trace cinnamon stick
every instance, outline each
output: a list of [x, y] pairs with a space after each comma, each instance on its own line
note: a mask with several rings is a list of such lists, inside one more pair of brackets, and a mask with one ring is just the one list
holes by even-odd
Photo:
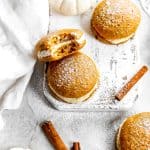
[[45, 134], [50, 142], [54, 147], [56, 150], [68, 150], [68, 149], [59, 135], [53, 125], [51, 121], [47, 121], [43, 123], [42, 123], [41, 127], [43, 130]]
[[80, 143], [78, 142], [74, 142], [73, 145], [72, 150], [81, 150], [80, 147]]
[[143, 66], [130, 80], [130, 81], [126, 83], [123, 87], [115, 96], [116, 99], [120, 101], [120, 100], [124, 99], [123, 98], [130, 90], [142, 77], [148, 70], [148, 67], [147, 66]]

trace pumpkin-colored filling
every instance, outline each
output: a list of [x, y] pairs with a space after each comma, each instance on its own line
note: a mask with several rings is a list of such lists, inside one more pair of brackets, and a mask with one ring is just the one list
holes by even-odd
[[60, 56], [65, 55], [72, 53], [77, 50], [78, 50], [80, 46], [79, 43], [75, 42], [77, 41], [72, 41], [72, 42], [62, 46], [57, 49], [55, 53], [57, 56], [62, 55]]
[[75, 40], [76, 39], [75, 35], [74, 35], [70, 33], [62, 33], [64, 34], [60, 34], [52, 37], [51, 42], [51, 44], [57, 44], [69, 41], [71, 40]]

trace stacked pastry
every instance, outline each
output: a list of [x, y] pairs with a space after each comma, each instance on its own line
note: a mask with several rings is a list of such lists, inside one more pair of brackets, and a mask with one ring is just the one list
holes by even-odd
[[[95, 90], [99, 78], [99, 74], [96, 66], [94, 62], [91, 58], [84, 54], [79, 51], [86, 45], [86, 40], [84, 39], [83, 32], [78, 29], [63, 29], [52, 33], [44, 37], [37, 43], [36, 48], [37, 56], [40, 61], [49, 62], [47, 74], [47, 81], [50, 88], [56, 96], [65, 101], [69, 103], [75, 103], [83, 101], [90, 97]], [[140, 22], [141, 17], [140, 12], [136, 5], [130, 0], [102, 0], [97, 6], [94, 10], [91, 20], [91, 28], [94, 34], [99, 39], [106, 42], [113, 44], [118, 44], [126, 41], [132, 37], [135, 33]], [[80, 14], [87, 10], [83, 4], [84, 9], [75, 13], [74, 9], [71, 10], [71, 12], [67, 9], [69, 11], [65, 11], [68, 7], [71, 1], [70, 0], [64, 1], [62, 0], [60, 3], [51, 1], [51, 5], [58, 11], [66, 15], [74, 15]], [[73, 2], [76, 6], [81, 5], [75, 0]]]
[[81, 31], [77, 29], [63, 29], [50, 34], [47, 36], [42, 38], [36, 45], [37, 55], [40, 61], [43, 61], [50, 62], [48, 66], [47, 73], [47, 79], [48, 85], [53, 93], [59, 98], [64, 101], [70, 103], [75, 103], [83, 101], [90, 97], [96, 88], [99, 76], [97, 68], [94, 62], [91, 58], [84, 54], [79, 51], [84, 46], [86, 42]]

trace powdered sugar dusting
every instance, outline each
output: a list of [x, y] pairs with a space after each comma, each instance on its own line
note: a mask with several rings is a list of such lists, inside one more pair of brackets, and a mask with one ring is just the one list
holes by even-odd
[[[82, 55], [78, 56], [78, 62], [76, 57], [75, 59], [72, 54], [71, 56], [67, 57], [66, 59], [61, 61], [58, 65], [54, 67], [56, 68], [57, 67], [56, 71], [60, 72], [56, 81], [56, 84], [58, 84], [58, 86], [61, 86], [62, 82], [64, 85], [66, 82], [67, 86], [68, 84], [72, 84], [72, 82], [74, 82], [73, 76], [79, 77], [82, 76], [83, 72], [85, 72], [85, 71], [84, 69], [81, 73], [81, 70], [80, 70], [82, 66], [86, 66], [88, 68], [84, 68], [87, 69], [92, 65], [90, 60], [90, 63], [89, 61], [85, 61], [81, 58], [83, 58]], [[88, 78], [89, 74], [85, 74], [85, 78]], [[82, 80], [81, 79], [81, 84], [84, 84]], [[80, 69], [79, 66], [79, 65], [81, 65]], [[52, 70], [53, 72], [55, 71], [53, 70]], [[78, 63], [79, 62], [81, 63]]]
[[[133, 3], [132, 1], [128, 0], [103, 0], [96, 8], [94, 14], [93, 20], [98, 20], [92, 22], [98, 22], [100, 23], [96, 26], [100, 26], [105, 31], [106, 28], [106, 32], [108, 31], [112, 32], [111, 31], [110, 27], [116, 27], [119, 29], [115, 30], [116, 34], [118, 34], [119, 32], [119, 35], [124, 33], [126, 35], [126, 32], [129, 33], [127, 35], [130, 35], [135, 29], [140, 19], [140, 13], [138, 9]], [[127, 28], [127, 31], [126, 31], [125, 33], [124, 28]], [[134, 22], [135, 24], [132, 23]], [[113, 32], [112, 34], [114, 34]], [[118, 33], [117, 32], [118, 30]]]
[[[132, 1], [126, 0], [127, 1], [123, 0], [116, 0], [118, 1], [112, 0], [106, 0], [105, 3], [106, 4], [103, 8], [103, 12], [102, 14], [116, 15], [119, 14], [119, 15], [122, 14], [130, 14], [132, 18], [133, 17], [134, 17], [139, 14], [135, 13], [133, 12], [135, 12], [134, 9], [135, 7], [132, 6], [134, 5], [130, 2]], [[128, 7], [124, 7], [127, 5], [128, 5]]]
[[78, 97], [83, 96], [88, 93], [90, 92], [91, 88], [93, 88], [95, 85], [97, 81], [98, 77], [98, 73], [95, 65], [91, 59], [86, 55], [79, 53], [75, 53], [77, 54], [69, 55], [69, 56], [62, 59], [58, 62], [52, 62], [49, 64], [48, 71], [48, 76], [47, 76], [49, 84], [55, 89], [57, 89], [57, 91], [60, 95], [70, 98], [68, 97], [80, 96]]

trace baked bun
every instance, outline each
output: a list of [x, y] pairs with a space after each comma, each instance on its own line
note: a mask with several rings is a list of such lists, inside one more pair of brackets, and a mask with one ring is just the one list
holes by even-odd
[[86, 42], [83, 36], [83, 32], [77, 29], [63, 29], [52, 33], [42, 38], [37, 44], [35, 48], [36, 50], [37, 56], [40, 61], [55, 61], [60, 59], [66, 56], [74, 53], [78, 51], [84, 46]]
[[98, 80], [99, 75], [95, 64], [91, 58], [84, 54], [80, 53], [75, 53], [73, 54], [68, 56], [60, 60], [49, 63], [47, 71], [47, 81], [50, 88], [56, 96], [63, 100], [64, 101], [70, 103], [75, 103], [83, 101], [90, 97], [91, 95], [94, 91], [96, 87]]
[[150, 148], [150, 112], [144, 112], [132, 116], [126, 119], [121, 126], [118, 133], [117, 138], [116, 145], [118, 150], [149, 150]]
[[140, 10], [138, 8], [131, 0], [104, 0], [98, 4], [94, 11], [91, 21], [91, 29], [98, 39], [108, 42], [112, 44], [117, 44], [122, 43], [126, 41], [132, 37], [135, 33], [140, 22], [141, 18]]

